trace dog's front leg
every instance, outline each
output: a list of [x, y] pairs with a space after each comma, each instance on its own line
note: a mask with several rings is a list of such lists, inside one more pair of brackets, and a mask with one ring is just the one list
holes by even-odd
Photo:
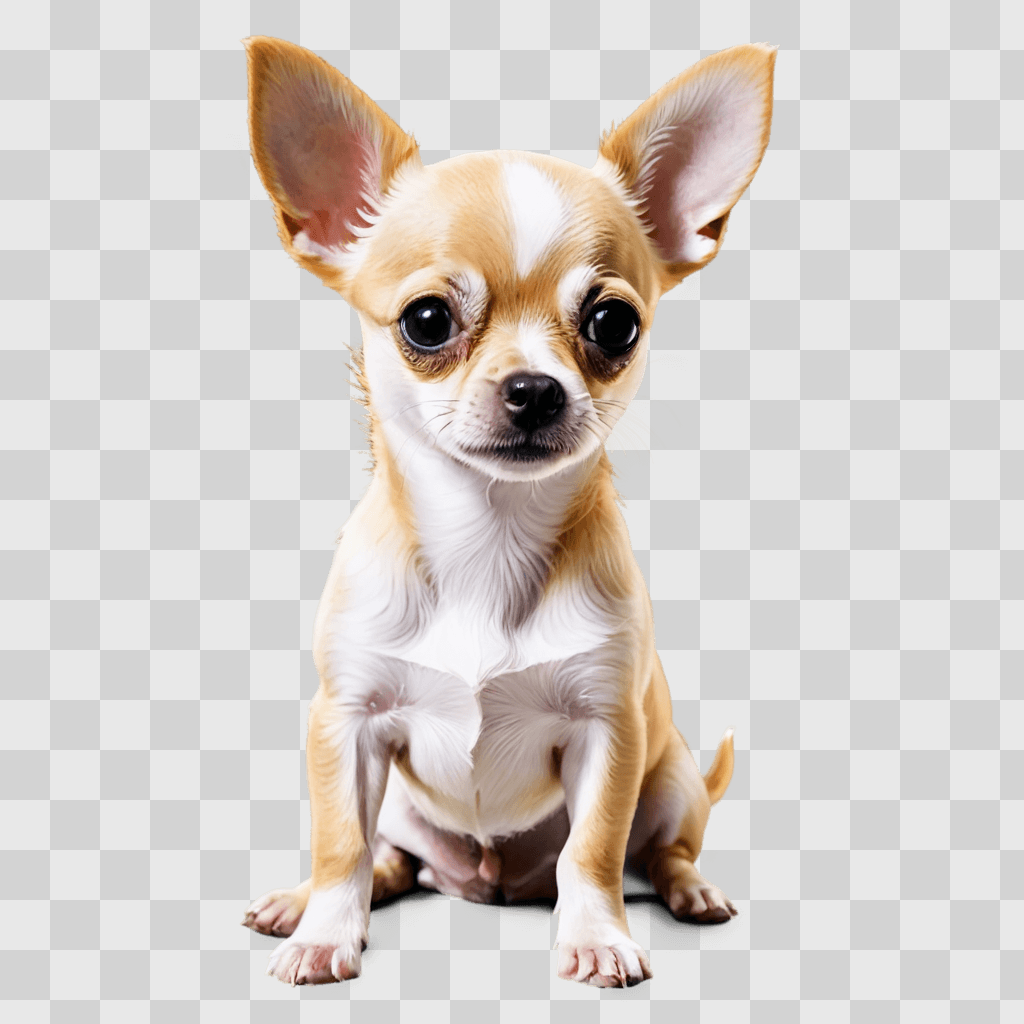
[[312, 822], [312, 874], [309, 901], [293, 934], [272, 952], [267, 972], [290, 984], [313, 984], [351, 979], [360, 973], [362, 950], [366, 943], [373, 879], [372, 845], [390, 763], [391, 749], [386, 731], [376, 727], [374, 717], [330, 698], [322, 687], [311, 703], [307, 744], [307, 770]]
[[561, 776], [570, 822], [570, 833], [556, 865], [559, 923], [557, 935], [559, 977], [603, 987], [626, 987], [652, 977], [646, 952], [630, 937], [623, 898], [623, 874], [626, 846], [641, 784], [645, 758], [646, 740], [642, 712], [631, 699], [613, 715], [589, 718], [574, 723], [573, 735], [562, 751]]

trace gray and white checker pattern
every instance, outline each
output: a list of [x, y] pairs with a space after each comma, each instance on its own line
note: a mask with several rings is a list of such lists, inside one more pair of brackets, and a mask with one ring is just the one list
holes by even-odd
[[[0, 1017], [18, 1023], [452, 1022], [953, 1023], [1024, 1020], [1024, 8], [1012, 0], [643, 0], [319, 0], [57, 0], [6, 4], [1, 41], [0, 464], [0, 634], [3, 940]], [[243, 35], [278, 35], [318, 50], [417, 136], [429, 160], [481, 147], [537, 149], [589, 164], [601, 130], [702, 54], [749, 39], [780, 43], [773, 140], [753, 187], [734, 212], [723, 255], [661, 303], [647, 381], [614, 452], [634, 543], [650, 582], [678, 721], [705, 766], [724, 727], [737, 727], [737, 775], [709, 826], [702, 867], [742, 908], [728, 926], [691, 928], [640, 896], [628, 905], [634, 936], [651, 950], [655, 980], [630, 992], [600, 992], [554, 979], [550, 908], [487, 908], [420, 894], [375, 912], [363, 978], [347, 985], [293, 991], [263, 975], [271, 942], [237, 926], [247, 899], [308, 871], [308, 804], [302, 758], [305, 708], [317, 682], [307, 647], [336, 531], [366, 484], [364, 446], [344, 364], [354, 319], [341, 301], [284, 257], [247, 151]]]

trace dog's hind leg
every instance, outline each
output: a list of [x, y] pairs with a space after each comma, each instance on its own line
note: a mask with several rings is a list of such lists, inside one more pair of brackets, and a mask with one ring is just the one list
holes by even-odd
[[726, 733], [719, 745], [713, 764], [706, 777], [702, 777], [691, 753], [682, 737], [673, 726], [663, 755], [644, 781], [631, 836], [630, 849], [635, 863], [644, 869], [654, 887], [676, 917], [705, 923], [726, 921], [738, 912], [719, 888], [704, 878], [697, 870], [695, 862], [700, 852], [711, 805], [722, 796], [731, 778], [733, 765], [733, 744], [731, 731]]
[[311, 880], [307, 879], [292, 889], [282, 889], [269, 892], [253, 902], [246, 911], [242, 924], [261, 934], [284, 938], [290, 936], [295, 929], [306, 907], [311, 887]]
[[375, 903], [396, 896], [413, 888], [416, 881], [416, 873], [412, 860], [408, 854], [393, 846], [378, 834], [374, 842], [373, 851], [373, 885], [371, 901]]

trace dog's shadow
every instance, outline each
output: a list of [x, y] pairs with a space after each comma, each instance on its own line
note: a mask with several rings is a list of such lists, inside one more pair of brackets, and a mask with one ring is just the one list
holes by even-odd
[[[698, 948], [697, 936], [701, 928], [716, 927], [731, 920], [700, 922], [676, 918], [643, 873], [627, 867], [624, 873], [624, 901], [626, 905], [651, 906], [652, 925], [656, 922], [660, 927], [680, 929], [692, 934], [694, 943], [684, 943], [675, 948]], [[474, 903], [462, 900], [458, 897], [447, 897], [454, 902], [477, 908], [479, 913], [485, 913], [489, 910], [496, 914], [498, 909], [502, 907], [513, 909], [543, 909], [552, 913], [552, 921], [557, 924], [554, 910], [557, 902], [554, 898], [544, 897], [507, 901], [500, 892], [492, 903]], [[433, 889], [417, 885], [413, 888], [374, 903], [371, 910], [371, 927], [374, 912], [388, 910], [403, 902], [424, 901], [444, 895]]]
[[[659, 948], [696, 949], [700, 947], [699, 933], [702, 928], [717, 927], [717, 922], [698, 922], [676, 919], [644, 875], [629, 868], [624, 872], [624, 900], [627, 906], [650, 906], [651, 945]], [[417, 885], [411, 889], [388, 897], [371, 905], [369, 949], [401, 949], [400, 905], [432, 901], [444, 895], [435, 890]], [[480, 927], [483, 931], [499, 928], [499, 909], [503, 907], [513, 910], [546, 910], [550, 916], [550, 940], [553, 945], [557, 926], [557, 916], [553, 913], [557, 900], [543, 897], [508, 902], [500, 895], [494, 903], [473, 903], [454, 897], [445, 897], [466, 910], [467, 918], [475, 919], [475, 923], [465, 920], [466, 927]], [[250, 932], [250, 949], [272, 949], [281, 942], [281, 938]]]

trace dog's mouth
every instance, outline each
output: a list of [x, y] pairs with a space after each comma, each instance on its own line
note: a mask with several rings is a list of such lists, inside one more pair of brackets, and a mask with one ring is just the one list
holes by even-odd
[[572, 446], [564, 443], [554, 443], [528, 439], [519, 441], [495, 443], [495, 444], [464, 448], [465, 453], [473, 456], [493, 459], [504, 462], [519, 464], [540, 462], [571, 454], [573, 450]]
[[463, 436], [450, 439], [449, 454], [477, 468], [518, 479], [524, 474], [533, 477], [544, 475], [584, 454], [584, 440], [591, 433], [597, 439], [597, 432], [587, 419], [573, 409], [558, 418], [555, 422], [538, 425], [520, 425], [495, 415], [491, 422], [480, 424], [484, 429], [469, 430]]

